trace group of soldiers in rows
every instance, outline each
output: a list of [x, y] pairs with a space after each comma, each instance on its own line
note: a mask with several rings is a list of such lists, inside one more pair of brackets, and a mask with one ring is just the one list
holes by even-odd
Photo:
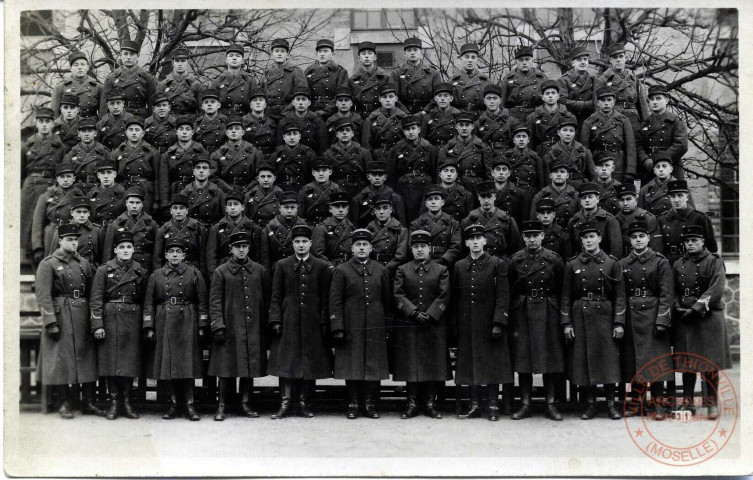
[[[504, 385], [502, 411], [511, 414], [513, 372], [519, 373], [522, 405], [512, 418], [531, 416], [532, 373], [544, 373], [548, 417], [562, 419], [554, 404], [554, 375], [566, 371], [571, 382], [588, 387], [586, 419], [596, 415], [594, 385], [605, 384], [610, 417], [618, 418], [614, 384], [627, 381], [648, 360], [671, 349], [705, 355], [722, 368], [727, 364], [722, 301], [724, 271], [708, 216], [694, 209], [679, 160], [687, 149], [687, 127], [667, 109], [668, 93], [657, 85], [648, 89], [651, 114], [638, 115], [642, 90], [625, 66], [625, 46], [613, 44], [608, 51], [612, 67], [596, 80], [588, 72], [588, 51], [572, 51], [573, 69], [554, 82], [533, 67], [531, 48], [518, 49], [516, 67], [498, 87], [477, 71], [478, 46], [466, 43], [460, 50], [464, 71], [446, 83], [424, 60], [418, 39], [405, 41], [406, 62], [388, 76], [375, 65], [376, 47], [368, 41], [359, 45], [360, 70], [350, 77], [332, 58], [335, 44], [327, 39], [317, 42], [317, 62], [303, 72], [288, 62], [289, 46], [283, 39], [272, 41], [272, 66], [258, 83], [242, 69], [244, 48], [234, 44], [226, 51], [227, 69], [206, 89], [188, 71], [189, 51], [177, 48], [172, 59], [173, 72], [160, 84], [137, 65], [139, 46], [124, 41], [118, 67], [101, 87], [87, 75], [87, 56], [71, 53], [71, 75], [54, 89], [52, 108], [36, 109], [36, 133], [22, 149], [22, 242], [37, 268], [36, 291], [45, 326], [41, 371], [44, 384], [61, 386], [61, 416], [71, 417], [66, 385], [84, 383], [85, 410], [116, 418], [121, 401], [127, 417], [137, 416], [127, 398], [135, 376], [169, 381], [170, 410], [164, 416], [174, 419], [182, 395], [189, 418], [198, 419], [193, 403], [193, 379], [202, 377], [201, 349], [212, 344], [208, 374], [220, 378], [217, 419], [223, 419], [228, 380], [240, 377], [243, 414], [257, 417], [249, 405], [253, 379], [268, 374], [280, 376], [281, 406], [276, 419], [294, 412], [308, 417], [315, 379], [333, 377], [347, 380], [350, 416], [378, 417], [375, 402], [381, 378], [408, 382], [406, 418], [418, 414], [418, 403], [435, 418], [435, 384], [449, 380], [448, 345], [458, 346], [455, 382], [471, 386], [471, 410], [462, 416], [498, 418], [499, 383]], [[107, 376], [112, 403], [106, 413], [93, 404], [93, 382]], [[665, 417], [663, 380], [652, 385], [658, 419]], [[683, 407], [691, 410], [695, 373], [683, 378]]]

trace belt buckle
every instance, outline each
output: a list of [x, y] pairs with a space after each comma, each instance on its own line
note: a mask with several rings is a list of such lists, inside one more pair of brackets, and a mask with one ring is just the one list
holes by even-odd
[[684, 292], [684, 296], [686, 297], [690, 297], [691, 296], [690, 294], [690, 290], [689, 288], [685, 288]]
[[641, 290], [640, 288], [636, 288], [635, 290], [634, 288], [634, 296], [639, 297], [644, 295], [641, 294]]
[[670, 253], [672, 254], [676, 254], [677, 252], [677, 246], [675, 245], [671, 245], [670, 248]]
[[593, 299], [593, 292], [588, 292], [587, 296], [587, 300], [590, 301], [594, 300]]
[[538, 289], [532, 289], [531, 292], [530, 297], [535, 298], [537, 298], [539, 296], [539, 292]]
[[173, 297], [175, 296], [171, 297], [170, 298], [170, 305], [177, 305], [177, 297]]
[[80, 298], [80, 290], [76, 289], [74, 290], [73, 291], [73, 298], [76, 299]]
[[125, 297], [126, 298], [124, 294], [122, 297], [121, 295], [120, 301], [121, 299], [121, 303], [126, 303]]

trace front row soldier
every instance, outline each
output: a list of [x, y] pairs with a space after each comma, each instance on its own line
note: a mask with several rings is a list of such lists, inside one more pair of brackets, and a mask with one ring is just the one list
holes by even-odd
[[[623, 381], [630, 382], [642, 368], [661, 356], [671, 354], [670, 331], [674, 294], [672, 267], [664, 256], [651, 247], [652, 233], [651, 228], [645, 220], [637, 220], [631, 223], [627, 229], [632, 250], [626, 257], [620, 260], [627, 290], [627, 312], [622, 354]], [[674, 374], [665, 374], [656, 378], [651, 376], [650, 389], [652, 402], [655, 409], [654, 419], [660, 421], [666, 418], [664, 406], [665, 393], [664, 382], [673, 378]], [[631, 396], [630, 407], [625, 409], [625, 416], [629, 417], [642, 413], [636, 408], [640, 403], [639, 395], [645, 386], [634, 383], [631, 387]]]
[[247, 232], [239, 231], [230, 235], [228, 243], [232, 257], [213, 271], [209, 296], [209, 315], [211, 319], [210, 327], [213, 340], [208, 371], [208, 375], [218, 377], [218, 406], [214, 420], [224, 421], [226, 395], [229, 385], [235, 385], [235, 378], [240, 377], [241, 397], [241, 408], [245, 417], [254, 418], [260, 416], [249, 405], [253, 379], [266, 375], [266, 350], [265, 333], [270, 302], [270, 283], [267, 270], [249, 258], [251, 238]]
[[159, 380], [166, 380], [170, 405], [162, 419], [175, 419], [178, 413], [178, 391], [182, 392], [186, 418], [192, 421], [201, 420], [194, 406], [194, 380], [202, 378], [202, 361], [200, 344], [206, 342], [209, 327], [206, 284], [200, 271], [184, 261], [187, 249], [186, 242], [172, 235], [164, 243], [164, 253], [167, 263], [153, 272], [148, 281], [143, 309], [143, 334], [145, 341], [152, 344], [148, 350], [148, 377]]
[[508, 273], [511, 300], [510, 311], [511, 356], [514, 370], [518, 373], [522, 404], [521, 408], [510, 416], [514, 421], [531, 417], [533, 413], [531, 403], [533, 374], [542, 373], [547, 405], [545, 415], [552, 420], [561, 421], [563, 417], [554, 405], [557, 374], [564, 372], [564, 342], [561, 334], [559, 304], [564, 263], [557, 253], [542, 247], [544, 228], [540, 221], [526, 221], [521, 224], [525, 247], [510, 258]]
[[115, 420], [118, 416], [118, 409], [122, 402], [125, 418], [134, 419], [139, 418], [130, 402], [129, 397], [135, 378], [142, 376], [142, 307], [148, 276], [146, 269], [133, 259], [134, 249], [134, 237], [132, 233], [124, 231], [116, 234], [113, 241], [115, 257], [98, 268], [94, 276], [90, 301], [92, 330], [103, 329], [102, 339], [98, 346], [98, 376], [107, 378], [107, 382], [110, 404], [107, 414], [107, 420]]
[[424, 230], [430, 233], [430, 257], [438, 263], [450, 269], [461, 256], [461, 246], [462, 234], [459, 221], [443, 211], [447, 194], [443, 188], [437, 185], [429, 185], [424, 192], [424, 203], [427, 211], [411, 222], [410, 231]]
[[505, 260], [490, 255], [483, 250], [487, 242], [484, 226], [473, 224], [464, 229], [465, 243], [470, 252], [468, 256], [457, 262], [454, 266], [451, 283], [452, 289], [452, 307], [453, 335], [458, 339], [457, 363], [455, 382], [458, 389], [463, 385], [470, 385], [470, 409], [457, 417], [463, 419], [480, 417], [482, 413], [480, 399], [485, 394], [488, 401], [487, 415], [489, 420], [498, 421], [500, 414], [498, 404], [499, 384], [510, 384], [514, 381], [507, 336], [509, 297], [508, 266]]
[[379, 393], [380, 381], [389, 378], [387, 339], [392, 323], [393, 288], [386, 269], [369, 258], [372, 248], [370, 230], [358, 229], [351, 234], [353, 258], [337, 267], [333, 273], [329, 301], [329, 323], [335, 345], [334, 378], [346, 380], [348, 400], [347, 419], [355, 419], [359, 414], [359, 390], [363, 391], [364, 414], [370, 418], [379, 418], [375, 403]]
[[437, 381], [443, 383], [451, 378], [447, 366], [447, 319], [445, 315], [450, 303], [449, 269], [430, 258], [431, 234], [423, 229], [411, 232], [410, 241], [413, 260], [397, 268], [394, 284], [396, 318], [394, 334], [394, 358], [393, 381], [407, 381], [407, 407], [400, 417], [404, 419], [415, 417], [419, 411], [418, 399], [420, 394], [423, 411], [430, 418], [441, 419], [441, 415], [435, 408], [435, 394]]
[[228, 241], [232, 235], [238, 233], [248, 234], [249, 248], [247, 255], [251, 260], [258, 261], [261, 229], [255, 222], [244, 215], [245, 209], [243, 194], [236, 191], [230, 191], [225, 197], [225, 216], [209, 228], [206, 244], [206, 254], [207, 272], [211, 272], [231, 258], [231, 246]]
[[73, 418], [69, 385], [83, 384], [83, 402], [82, 413], [104, 416], [104, 412], [94, 405], [95, 383], [98, 377], [97, 368], [97, 340], [104, 338], [104, 330], [100, 328], [92, 329], [88, 299], [92, 284], [93, 273], [90, 264], [76, 253], [79, 233], [76, 225], [67, 224], [58, 227], [59, 246], [53, 253], [42, 260], [36, 272], [36, 295], [44, 326], [44, 332], [41, 339], [40, 355], [41, 383], [53, 387], [60, 401], [59, 413], [62, 418], [68, 419]]
[[[280, 408], [271, 418], [280, 420], [296, 410], [297, 417], [312, 418], [311, 403], [315, 392], [316, 380], [330, 378], [332, 371], [332, 353], [327, 344], [329, 319], [328, 314], [329, 291], [332, 273], [331, 266], [324, 260], [314, 257], [311, 253], [311, 228], [306, 225], [296, 225], [292, 230], [294, 254], [279, 261], [273, 275], [269, 325], [272, 333], [268, 373], [279, 377], [281, 400]], [[291, 403], [294, 391], [297, 391], [297, 410]]]
[[335, 192], [330, 195], [329, 202], [330, 215], [326, 220], [315, 227], [312, 234], [312, 251], [315, 256], [325, 261], [332, 267], [336, 267], [346, 262], [352, 257], [351, 240], [351, 233], [356, 229], [348, 218], [349, 204], [349, 198], [345, 192]]
[[159, 226], [151, 216], [143, 211], [143, 201], [145, 197], [144, 191], [139, 187], [133, 187], [125, 193], [124, 200], [126, 211], [120, 215], [108, 225], [103, 246], [103, 263], [114, 258], [114, 250], [115, 246], [114, 239], [117, 234], [123, 232], [130, 232], [133, 236], [133, 260], [137, 262], [150, 274], [153, 268], [153, 252]]
[[582, 251], [567, 262], [562, 285], [561, 306], [561, 321], [566, 342], [570, 343], [569, 350], [569, 380], [575, 385], [585, 387], [587, 407], [581, 416], [584, 421], [596, 417], [596, 386], [603, 383], [609, 418], [619, 420], [622, 416], [615, 402], [615, 384], [622, 381], [620, 365], [620, 342], [623, 338], [626, 312], [626, 296], [624, 275], [618, 259], [600, 248], [602, 238], [601, 227], [595, 222], [587, 221], [579, 225], [578, 232], [582, 245]]

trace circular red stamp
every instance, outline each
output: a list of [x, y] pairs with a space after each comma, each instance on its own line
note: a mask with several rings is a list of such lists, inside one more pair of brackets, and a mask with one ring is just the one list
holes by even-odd
[[[711, 361], [699, 355], [676, 352], [655, 358], [642, 367], [633, 378], [632, 385], [638, 388], [638, 395], [626, 395], [623, 407], [625, 425], [632, 441], [646, 456], [662, 464], [678, 467], [696, 465], [714, 457], [727, 445], [736, 427], [739, 414], [739, 404], [736, 392], [727, 374]], [[646, 397], [654, 380], [663, 381], [677, 373], [712, 372], [713, 371], [712, 375], [718, 375], [718, 384], [714, 381], [716, 395], [708, 394], [710, 386], [706, 388], [706, 395], [695, 394], [691, 407], [681, 409], [673, 393], [664, 401], [669, 407], [664, 420], [657, 416], [655, 401]], [[709, 414], [709, 406], [715, 404], [719, 415]], [[705, 382], [701, 376], [697, 385]]]

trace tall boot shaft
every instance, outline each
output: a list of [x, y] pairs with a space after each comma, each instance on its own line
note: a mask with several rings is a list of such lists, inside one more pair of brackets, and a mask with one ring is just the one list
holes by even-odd
[[272, 419], [280, 419], [289, 415], [291, 408], [291, 401], [293, 381], [290, 379], [283, 377], [279, 377], [279, 388], [281, 400], [279, 411], [271, 416]]
[[300, 383], [298, 408], [297, 415], [304, 418], [312, 418], [314, 415], [310, 408], [315, 389], [315, 380], [301, 380]]
[[412, 418], [418, 415], [417, 393], [418, 393], [418, 382], [406, 382], [407, 399], [406, 408], [404, 412], [401, 414], [401, 418], [404, 419]]
[[419, 383], [419, 385], [423, 387], [424, 408], [424, 412], [428, 417], [436, 419], [441, 419], [442, 417], [441, 413], [438, 412], [435, 407], [435, 400], [437, 384], [438, 383], [431, 381]]
[[359, 388], [359, 381], [351, 380], [346, 380], [346, 386], [348, 398], [348, 404], [347, 415], [346, 413], [348, 419], [353, 419], [357, 418], [358, 414], [359, 404], [358, 394]]
[[498, 421], [500, 412], [499, 411], [498, 403], [499, 389], [499, 385], [497, 384], [486, 385], [486, 391], [488, 402], [488, 420], [493, 421]]
[[168, 409], [162, 418], [168, 420], [176, 418], [178, 410], [177, 405], [177, 396], [178, 384], [179, 380], [168, 380], [167, 383], [166, 388], [169, 398], [169, 405]]
[[194, 406], [194, 379], [184, 379], [182, 382], [183, 391], [184, 395], [186, 411], [186, 418], [192, 421], [196, 421], [200, 420], [200, 417]]
[[380, 381], [366, 381], [364, 384], [364, 409], [367, 416], [375, 419], [380, 417], [380, 416], [376, 409], [376, 402], [379, 398], [380, 386]]
[[531, 399], [532, 395], [532, 388], [533, 376], [529, 373], [519, 373], [519, 381], [521, 392], [521, 408], [512, 414], [511, 417], [514, 420], [518, 420], [531, 417], [532, 415]]
[[479, 403], [479, 392], [480, 388], [476, 385], [469, 385], [469, 395], [471, 404], [469, 410], [464, 414], [458, 415], [458, 419], [465, 419], [476, 418], [481, 416], [481, 409]]
[[124, 417], [131, 419], [138, 419], [139, 416], [134, 409], [130, 402], [130, 393], [132, 388], [133, 382], [133, 378], [129, 377], [119, 377], [118, 380], [121, 387], [121, 391], [123, 392], [123, 399]]
[[96, 387], [94, 382], [83, 383], [82, 386], [83, 399], [82, 412], [83, 414], [87, 414], [99, 416], [106, 416], [107, 412], [103, 411], [94, 404], [95, 398], [95, 393]]
[[259, 413], [251, 408], [250, 401], [253, 390], [253, 378], [240, 378], [241, 402], [241, 408], [245, 417], [250, 418], [259, 418]]
[[549, 418], [555, 421], [560, 421], [564, 419], [558, 410], [555, 405], [556, 375], [557, 374], [549, 374], [545, 373], [543, 376], [543, 380], [546, 398], [546, 406], [545, 415]]
[[615, 402], [615, 398], [616, 388], [614, 384], [605, 384], [604, 388], [605, 392], [607, 407], [607, 413], [609, 418], [613, 420], [618, 420], [622, 418], [622, 415], [620, 411]]

